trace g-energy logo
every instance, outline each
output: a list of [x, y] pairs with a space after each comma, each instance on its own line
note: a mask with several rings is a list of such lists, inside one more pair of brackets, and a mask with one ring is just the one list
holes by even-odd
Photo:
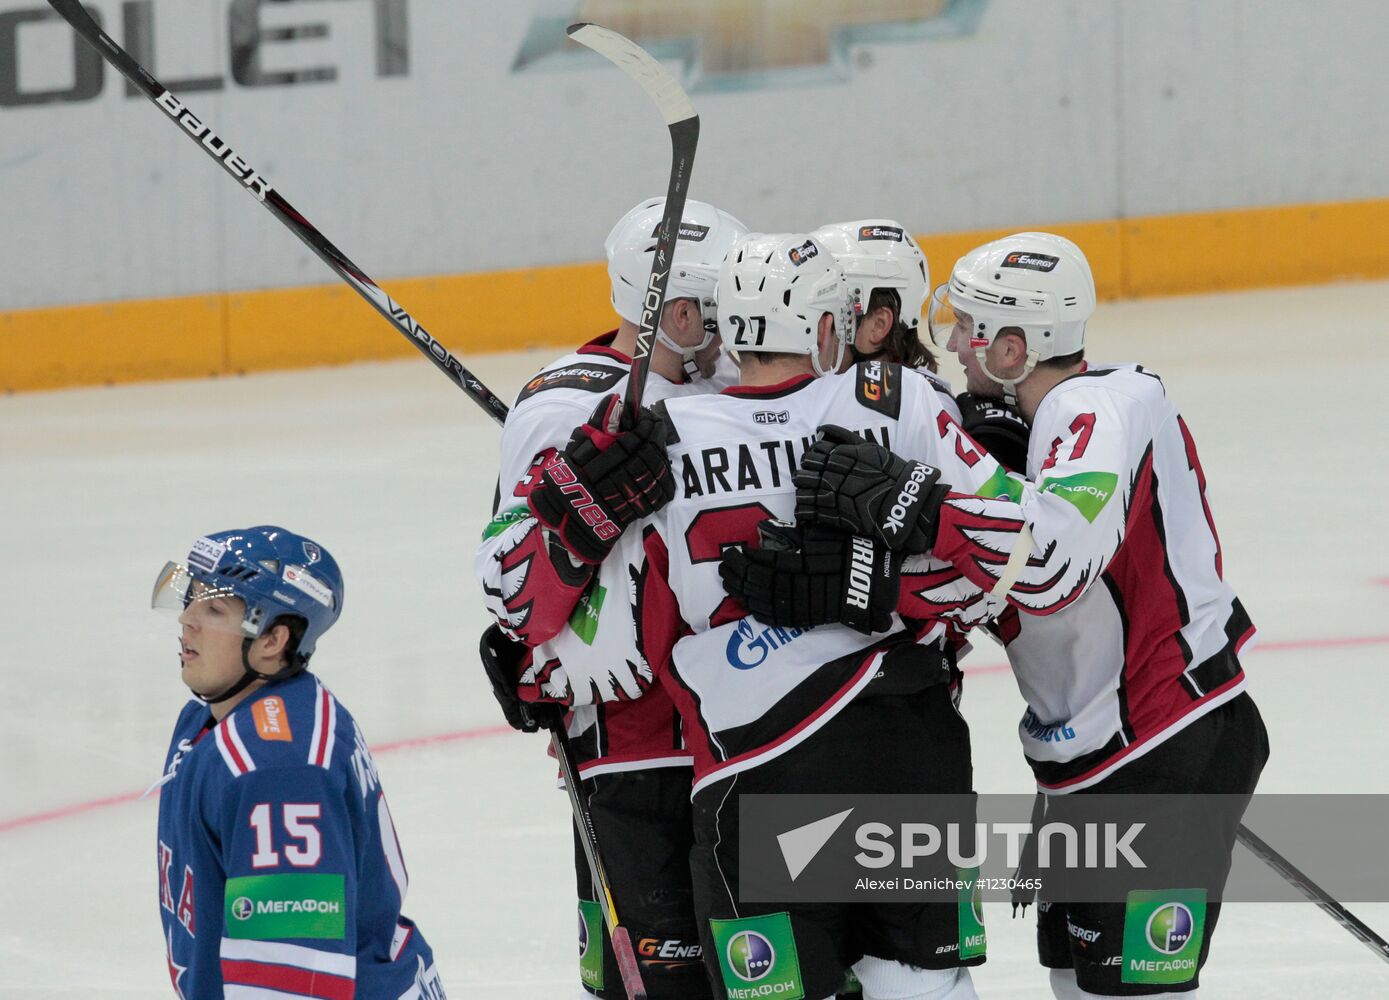
[[862, 390], [865, 398], [872, 401], [880, 401], [884, 392], [882, 362], [878, 360], [873, 360], [865, 363], [863, 370], [863, 383]]
[[807, 240], [801, 245], [790, 250], [787, 255], [794, 266], [798, 267], [819, 254], [819, 250], [816, 244], [811, 240]]
[[1049, 272], [1053, 270], [1059, 261], [1058, 257], [1045, 254], [1035, 254], [1020, 251], [1007, 254], [1001, 266], [1005, 267], [1032, 270], [1042, 272]]
[[872, 240], [886, 240], [898, 242], [904, 242], [904, 233], [902, 229], [895, 227], [869, 225], [860, 227], [858, 233], [859, 241]]
[[[690, 242], [702, 242], [707, 236], [710, 231], [710, 227], [682, 221], [677, 232], [677, 239]], [[659, 222], [651, 234], [653, 238], [659, 238], [662, 226]]]
[[591, 392], [599, 392], [613, 387], [629, 374], [624, 369], [599, 365], [574, 364], [536, 374], [523, 388], [518, 397], [518, 403], [542, 391], [557, 389], [574, 389]]
[[605, 379], [611, 375], [611, 370], [604, 368], [597, 368], [569, 367], [540, 374], [527, 383], [526, 389], [534, 390], [551, 381], [568, 378], [583, 382]]
[[195, 138], [200, 138], [205, 148], [222, 163], [227, 171], [243, 183], [259, 201], [264, 202], [272, 189], [268, 183], [203, 122], [191, 113], [181, 101], [166, 89], [156, 100], [157, 104]]

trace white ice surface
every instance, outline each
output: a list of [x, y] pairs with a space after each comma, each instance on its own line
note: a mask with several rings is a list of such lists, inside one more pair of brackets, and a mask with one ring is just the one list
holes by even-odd
[[[345, 617], [320, 645], [314, 667], [356, 715], [374, 745], [494, 728], [500, 720], [474, 655], [484, 617], [471, 580], [471, 551], [491, 508], [498, 432], [482, 413], [426, 362], [408, 361], [311, 372], [0, 397], [0, 760], [0, 998], [168, 997], [156, 897], [153, 800], [130, 801], [17, 824], [41, 814], [141, 790], [158, 774], [174, 717], [183, 701], [171, 624], [145, 609], [154, 573], [204, 531], [263, 522], [281, 522], [330, 546], [346, 572]], [[1228, 573], [1269, 646], [1247, 658], [1251, 688], [1271, 729], [1273, 749], [1261, 791], [1389, 793], [1384, 714], [1389, 701], [1389, 551], [1385, 529], [1389, 283], [1105, 305], [1091, 323], [1091, 358], [1140, 362], [1161, 373], [1199, 443]], [[432, 943], [452, 997], [570, 998], [576, 985], [569, 813], [540, 738], [493, 732], [382, 752], [378, 758], [413, 878], [407, 909]], [[1310, 905], [1231, 905], [1224, 911], [1202, 992], [1203, 997], [1389, 997], [1389, 968]], [[1014, 730], [1021, 703], [1008, 673], [993, 671], [966, 683], [979, 790], [1030, 791]], [[983, 998], [1049, 997], [1033, 952], [1033, 925], [989, 904], [990, 956], [975, 978]], [[472, 358], [475, 373], [507, 399], [546, 354]], [[1389, 904], [1352, 907], [1382, 932], [1389, 932]], [[1002, 663], [998, 648], [981, 642], [973, 666]], [[1370, 639], [1359, 645], [1327, 645], [1350, 636]]]

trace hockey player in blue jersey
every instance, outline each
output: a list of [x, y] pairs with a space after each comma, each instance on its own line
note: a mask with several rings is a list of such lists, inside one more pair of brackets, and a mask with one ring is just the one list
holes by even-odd
[[179, 611], [181, 679], [195, 696], [179, 716], [162, 776], [157, 845], [159, 897], [169, 974], [176, 995], [183, 998], [320, 998], [324, 1000], [439, 1000], [444, 997], [429, 944], [401, 911], [408, 877], [372, 756], [357, 722], [306, 666], [318, 639], [339, 618], [343, 597], [343, 578], [331, 554], [314, 542], [276, 526], [212, 533], [195, 541], [184, 563], [169, 563], [154, 586], [153, 605]]

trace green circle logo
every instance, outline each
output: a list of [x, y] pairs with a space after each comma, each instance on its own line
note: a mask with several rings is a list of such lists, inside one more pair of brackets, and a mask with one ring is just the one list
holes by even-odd
[[235, 899], [231, 906], [231, 910], [233, 917], [240, 921], [244, 921], [250, 918], [253, 914], [254, 909], [252, 901], [244, 895]]
[[1146, 929], [1148, 941], [1153, 948], [1164, 954], [1176, 954], [1185, 948], [1192, 936], [1194, 921], [1191, 911], [1183, 904], [1173, 902], [1159, 907], [1150, 915]]
[[756, 931], [746, 930], [735, 934], [727, 946], [726, 953], [729, 966], [740, 979], [749, 982], [756, 982], [770, 974], [775, 964], [775, 951], [769, 939]]

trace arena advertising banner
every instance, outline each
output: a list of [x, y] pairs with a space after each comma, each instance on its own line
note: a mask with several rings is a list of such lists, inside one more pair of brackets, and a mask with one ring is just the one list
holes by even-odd
[[[758, 230], [778, 231], [867, 214], [899, 218], [918, 235], [1119, 218], [1153, 213], [1384, 197], [1389, 151], [1362, 148], [1352, 102], [1320, 92], [1318, 77], [1287, 74], [1314, 43], [1333, 46], [1366, 78], [1355, 85], [1377, 95], [1389, 82], [1383, 60], [1357, 57], [1366, 41], [1348, 11], [1268, 10], [1238, 23], [1238, 4], [1027, 3], [1023, 0], [757, 0], [741, 3], [544, 0], [498, 4], [376, 0], [93, 0], [85, 6], [113, 36], [372, 273], [386, 281], [596, 261], [610, 221], [663, 186], [665, 139], [626, 80], [562, 33], [570, 20], [605, 22], [660, 57], [695, 97], [704, 125], [692, 197], [714, 200]], [[0, 248], [7, 283], [0, 310], [295, 287], [324, 281], [316, 261], [240, 200], [138, 97], [39, 0], [0, 0], [0, 164], [8, 229], [26, 234]], [[1343, 146], [1355, 168], [1330, 189], [1321, 166]], [[957, 131], [964, 120], [983, 123], [963, 142]], [[113, 229], [144, 248], [132, 256]]]

